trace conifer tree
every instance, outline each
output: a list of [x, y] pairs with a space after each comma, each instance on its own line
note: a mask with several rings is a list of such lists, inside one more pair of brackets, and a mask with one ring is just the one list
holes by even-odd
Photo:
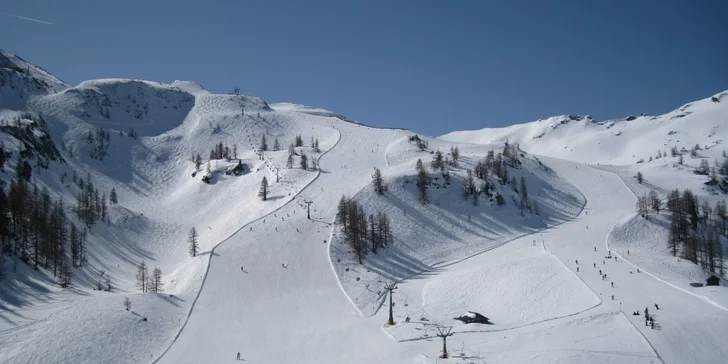
[[161, 277], [162, 276], [161, 269], [157, 267], [155, 267], [152, 272], [152, 273], [148, 279], [147, 288], [147, 292], [157, 293], [161, 293], [163, 291], [163, 287]]
[[419, 158], [417, 162], [418, 170], [418, 181], [417, 183], [419, 199], [423, 205], [429, 203], [428, 195], [427, 191], [428, 187], [427, 185], [428, 181], [427, 171], [422, 162]]
[[274, 139], [273, 150], [276, 151], [280, 150], [280, 144], [278, 139], [277, 137]]
[[112, 204], [116, 204], [118, 203], [118, 199], [117, 194], [114, 187], [112, 189], [109, 195], [109, 202]]
[[148, 279], [149, 279], [148, 274], [148, 270], [144, 261], [143, 259], [138, 266], [138, 267], [136, 275], [136, 282], [137, 288], [141, 289], [143, 291], [141, 292], [146, 292]]
[[306, 154], [305, 153], [301, 153], [300, 160], [300, 165], [301, 169], [306, 170], [308, 169], [308, 158]]
[[431, 166], [433, 170], [438, 170], [442, 172], [443, 172], [444, 168], [444, 164], [443, 153], [439, 150], [435, 151], [435, 156], [432, 162], [431, 161]]
[[258, 196], [262, 198], [263, 201], [267, 201], [268, 185], [267, 177], [264, 176], [262, 181], [261, 184]]
[[293, 155], [291, 154], [289, 154], [287, 158], [287, 160], [286, 165], [288, 169], [291, 169], [293, 166]]
[[642, 184], [643, 182], [643, 176], [641, 172], [638, 172], [637, 175], [637, 180], [639, 184]]
[[198, 154], [195, 157], [195, 165], [196, 171], [199, 171], [202, 161], [202, 159], [198, 152]]
[[459, 153], [459, 148], [456, 146], [452, 146], [451, 148], [452, 164], [455, 166], [459, 165], [458, 164], [460, 154]]
[[372, 183], [374, 187], [375, 192], [380, 195], [383, 195], [387, 188], [383, 180], [382, 174], [380, 169], [375, 167], [375, 171], [371, 178], [373, 178]]
[[268, 149], [268, 147], [266, 139], [266, 135], [264, 134], [263, 133], [260, 146], [260, 150], [265, 151], [269, 150]]
[[199, 250], [199, 247], [197, 238], [198, 236], [195, 227], [194, 228], [193, 226], [188, 235], [188, 240], [187, 238], [188, 245], [188, 249], [191, 256], [194, 257], [196, 256]]

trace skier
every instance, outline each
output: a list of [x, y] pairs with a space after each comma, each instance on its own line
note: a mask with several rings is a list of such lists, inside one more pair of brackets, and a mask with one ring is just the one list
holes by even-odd
[[236, 360], [241, 360], [241, 356], [239, 352], [237, 354]]
[[640, 269], [638, 267], [637, 272], [638, 273], [640, 273]]
[[649, 320], [646, 316], [645, 321], [645, 326], [649, 326], [648, 325]]
[[630, 254], [629, 250], [627, 250], [628, 256]]
[[611, 287], [614, 287], [614, 283], [612, 281], [611, 283]]
[[579, 267], [577, 267], [577, 272], [579, 272]]
[[242, 266], [241, 266], [241, 271], [245, 272], [244, 271], [244, 267]]
[[655, 305], [654, 305], [657, 311], [658, 309], [659, 311], [659, 306], [655, 303]]
[[599, 270], [600, 275], [604, 276], [603, 275], [602, 270]]
[[578, 265], [579, 264], [577, 259], [576, 261], [575, 259], [575, 263]]
[[646, 318], [650, 317], [649, 316], [649, 312], [647, 307], [646, 306], [644, 313]]
[[597, 251], [597, 247], [595, 245], [594, 249], [595, 253]]
[[614, 295], [611, 295], [612, 300], [614, 300]]
[[592, 263], [594, 264], [594, 268], [596, 268], [596, 263]]

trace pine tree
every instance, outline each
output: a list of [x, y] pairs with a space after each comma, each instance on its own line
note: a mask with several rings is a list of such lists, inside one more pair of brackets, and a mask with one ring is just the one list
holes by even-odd
[[308, 169], [308, 158], [306, 154], [305, 153], [301, 153], [300, 160], [300, 165], [301, 169], [306, 170]]
[[317, 137], [314, 142], [313, 149], [314, 147], [314, 149], [317, 153], [321, 151], [319, 147], [319, 141]]
[[202, 159], [198, 152], [195, 158], [195, 165], [196, 171], [199, 171], [202, 161]]
[[653, 190], [652, 189], [649, 193], [649, 201], [650, 207], [654, 210], [656, 214], [659, 214], [662, 204], [662, 202], [660, 198], [657, 193]]
[[59, 283], [62, 288], [68, 288], [71, 286], [72, 278], [72, 272], [69, 266], [65, 255], [61, 255], [60, 262]]
[[288, 169], [291, 169], [293, 166], [293, 155], [291, 154], [289, 154], [287, 158], [287, 160], [286, 165]]
[[638, 172], [637, 175], [637, 180], [639, 184], [642, 184], [643, 182], [643, 176], [641, 172]]
[[149, 279], [148, 274], [148, 270], [144, 261], [142, 260], [138, 267], [136, 275], [137, 287], [138, 288], [142, 290], [142, 292], [146, 292], [148, 279]]
[[459, 148], [456, 146], [452, 146], [451, 149], [452, 163], [455, 167], [456, 166], [458, 165], [459, 157]]
[[265, 151], [269, 150], [268, 149], [268, 147], [266, 139], [266, 135], [264, 134], [263, 133], [260, 146], [260, 150]]
[[79, 259], [79, 239], [78, 230], [75, 225], [76, 224], [71, 224], [69, 239], [71, 247], [72, 266], [76, 267], [78, 263]]
[[520, 205], [521, 214], [523, 217], [524, 211], [527, 207], [528, 208], [530, 209], [529, 205], [527, 185], [525, 178], [526, 177], [522, 175], [520, 183], [521, 201], [519, 207]]
[[274, 139], [273, 150], [276, 151], [280, 150], [280, 144], [278, 139], [277, 137]]
[[187, 238], [188, 246], [188, 250], [191, 256], [194, 257], [196, 256], [199, 250], [199, 247], [197, 238], [198, 236], [195, 227], [194, 228], [193, 226], [188, 235], [188, 240]]
[[297, 135], [294, 140], [294, 146], [297, 147], [302, 147], [303, 145], [303, 141], [301, 135]]
[[163, 291], [163, 287], [161, 279], [162, 274], [160, 268], [155, 267], [151, 275], [148, 279], [147, 286], [147, 292], [157, 293], [161, 293]]
[[267, 200], [268, 186], [268, 182], [266, 177], [264, 176], [262, 181], [258, 195], [258, 196], [262, 198], [263, 202]]
[[295, 148], [293, 143], [291, 143], [290, 145], [289, 143], [288, 151], [289, 157], [295, 154], [296, 154]]
[[427, 184], [428, 182], [427, 170], [422, 163], [421, 159], [418, 158], [417, 165], [420, 166], [418, 174], [418, 181], [417, 183], [419, 198], [420, 201], [423, 205], [429, 202], [427, 190], [428, 188]]
[[[235, 144], [233, 144], [232, 153], [232, 157], [233, 159], [237, 159], [237, 145]], [[277, 143], [277, 138], [276, 141]]]
[[471, 170], [467, 170], [467, 176], [463, 183], [462, 194], [463, 197], [466, 201], [471, 195], [474, 200], [473, 204], [477, 206], [477, 189], [474, 182], [473, 175]]
[[342, 225], [343, 231], [345, 232], [348, 225], [348, 198], [342, 195], [337, 207], [336, 222]]
[[109, 202], [112, 204], [116, 204], [118, 203], [118, 199], [117, 194], [114, 187], [112, 189], [109, 195]]
[[444, 160], [443, 153], [439, 150], [435, 151], [435, 156], [432, 162], [431, 161], [431, 166], [433, 170], [438, 170], [442, 172], [444, 171]]
[[380, 195], [383, 195], [387, 188], [383, 180], [382, 174], [380, 169], [375, 167], [375, 171], [371, 178], [373, 178], [372, 183], [374, 187], [375, 192]]

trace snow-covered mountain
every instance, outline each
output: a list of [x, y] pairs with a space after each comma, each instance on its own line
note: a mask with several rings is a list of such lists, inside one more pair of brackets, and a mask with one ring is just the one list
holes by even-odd
[[623, 119], [599, 121], [589, 116], [573, 115], [557, 116], [542, 120], [498, 129], [487, 128], [474, 131], [457, 131], [438, 137], [443, 140], [462, 143], [502, 143], [506, 141], [520, 144], [522, 148], [530, 152], [584, 163], [619, 164], [631, 164], [657, 156], [658, 152], [670, 153], [671, 147], [675, 146], [681, 150], [688, 150], [699, 144], [705, 150], [700, 153], [712, 158], [718, 157], [725, 148], [722, 144], [728, 140], [728, 90], [710, 97], [686, 104], [668, 113], [657, 116], [629, 116]]
[[[0, 281], [0, 362], [144, 363], [149, 362], [218, 363], [239, 358], [250, 362], [381, 363], [436, 363], [441, 345], [435, 336], [439, 326], [454, 326], [448, 350], [466, 362], [540, 363], [555, 362], [717, 362], [728, 353], [722, 339], [728, 331], [728, 294], [723, 287], [692, 287], [710, 275], [692, 262], [673, 258], [666, 247], [667, 214], [646, 222], [634, 212], [635, 195], [688, 187], [712, 205], [725, 199], [718, 185], [705, 185], [707, 176], [693, 173], [706, 158], [722, 161], [727, 97], [725, 92], [656, 118], [598, 122], [586, 117], [559, 117], [533, 123], [429, 138], [410, 130], [374, 128], [331, 111], [292, 103], [269, 104], [254, 96], [214, 94], [195, 82], [176, 81], [171, 84], [127, 79], [90, 80], [73, 87], [15, 56], [0, 51], [0, 136], [5, 164], [0, 176], [8, 203], [3, 207], [10, 236], [2, 236], [4, 279]], [[143, 293], [137, 283], [138, 266], [143, 260], [149, 269], [159, 268], [164, 293]], [[86, 232], [82, 258], [77, 265], [73, 247], [57, 233], [60, 225]], [[654, 317], [660, 330], [641, 325], [642, 319], [624, 313], [658, 302], [662, 308]], [[471, 309], [489, 317], [494, 326], [466, 325], [452, 319]], [[393, 325], [389, 325], [387, 286], [395, 283]], [[372, 175], [380, 171], [387, 190], [380, 195], [372, 186]], [[72, 259], [70, 285], [66, 287], [63, 261]], [[194, 258], [188, 250], [192, 227], [198, 244]], [[46, 231], [42, 206], [54, 207]], [[685, 159], [681, 165], [669, 152], [673, 145]], [[633, 179], [637, 171], [644, 174], [644, 184]], [[659, 150], [669, 155], [649, 161]]]

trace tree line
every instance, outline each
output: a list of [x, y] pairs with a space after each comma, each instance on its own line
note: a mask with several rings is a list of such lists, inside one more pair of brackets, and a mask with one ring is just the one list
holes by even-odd
[[[690, 189], [682, 190], [676, 189], [669, 192], [664, 206], [670, 214], [670, 222], [668, 242], [668, 246], [673, 256], [679, 256], [701, 266], [705, 270], [722, 276], [725, 272], [723, 249], [720, 236], [728, 237], [728, 210], [725, 201], [719, 200], [713, 208], [706, 200], [701, 202]], [[651, 191], [647, 194], [638, 197], [637, 206], [638, 213], [647, 220], [652, 213], [659, 214], [663, 207], [663, 202], [655, 191]]]
[[362, 206], [357, 203], [354, 199], [342, 196], [337, 207], [336, 222], [341, 225], [341, 230], [344, 234], [345, 240], [352, 249], [360, 265], [370, 249], [375, 255], [380, 248], [385, 248], [393, 243], [394, 238], [392, 233], [390, 220], [385, 212], [379, 212], [367, 215]]

